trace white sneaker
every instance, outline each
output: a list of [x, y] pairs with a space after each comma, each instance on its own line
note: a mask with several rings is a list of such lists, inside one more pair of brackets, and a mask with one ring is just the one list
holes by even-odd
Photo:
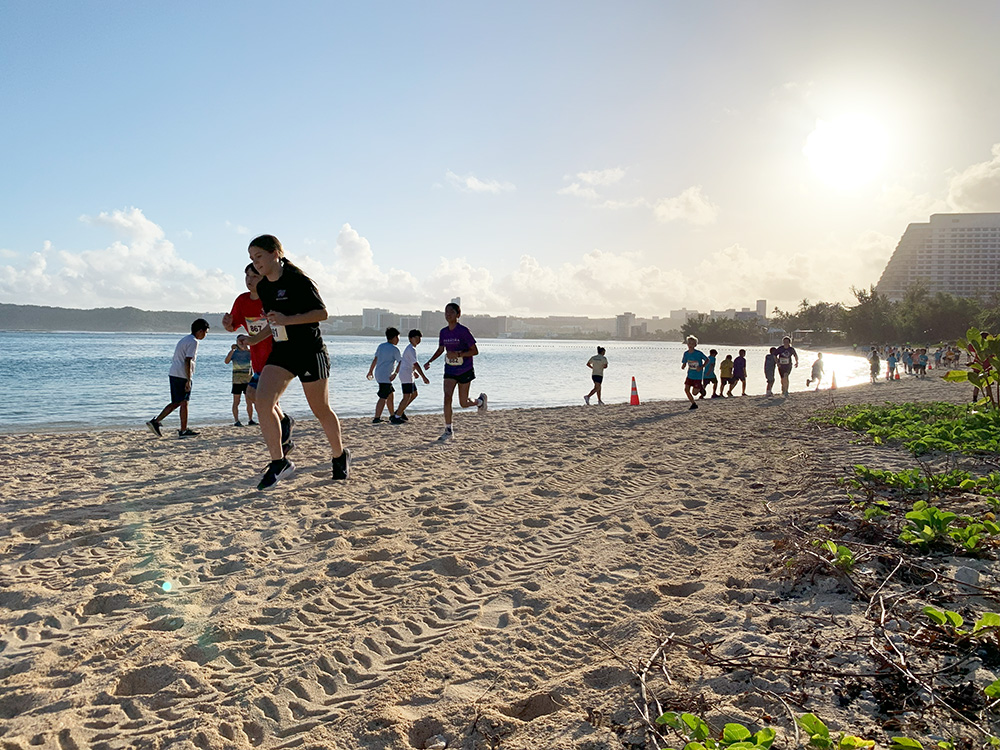
[[445, 429], [445, 430], [438, 440], [440, 442], [446, 442], [450, 440], [454, 437], [454, 432], [450, 429]]
[[584, 397], [585, 403], [586, 405], [590, 405], [590, 397], [591, 396], [587, 395], [585, 396]]
[[487, 411], [487, 394], [481, 393], [477, 399], [478, 403], [478, 407], [477, 409], [478, 413], [483, 413]]

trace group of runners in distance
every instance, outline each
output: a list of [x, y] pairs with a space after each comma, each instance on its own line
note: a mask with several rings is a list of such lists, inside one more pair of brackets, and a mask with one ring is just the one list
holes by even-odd
[[[223, 327], [231, 333], [244, 328], [225, 360], [234, 365], [233, 409], [234, 423], [239, 426], [239, 396], [246, 393], [248, 424], [254, 425], [254, 409], [271, 460], [257, 486], [263, 490], [290, 476], [296, 468], [287, 455], [296, 447], [292, 439], [295, 420], [282, 411], [279, 400], [293, 379], [298, 378], [309, 406], [324, 431], [332, 453], [332, 479], [345, 480], [350, 477], [351, 453], [343, 444], [340, 422], [328, 400], [329, 356], [318, 325], [329, 316], [315, 283], [286, 257], [280, 241], [272, 235], [262, 235], [251, 241], [248, 250], [251, 263], [245, 267], [245, 281], [248, 291], [237, 298], [230, 313], [223, 316]], [[446, 327], [440, 330], [438, 349], [424, 367], [446, 354], [444, 373], [445, 430], [442, 441], [453, 437], [452, 398], [457, 386], [461, 407], [476, 406], [481, 413], [488, 408], [485, 392], [473, 401], [468, 394], [475, 375], [473, 358], [479, 353], [472, 333], [458, 322], [462, 312], [454, 301], [445, 308]], [[171, 402], [145, 426], [158, 437], [162, 436], [162, 420], [176, 409], [180, 409], [180, 438], [198, 434], [187, 426], [188, 407], [198, 346], [209, 330], [208, 322], [200, 318], [193, 323], [191, 334], [178, 341], [170, 371]], [[415, 348], [422, 336], [418, 330], [409, 332], [410, 344], [402, 356], [395, 347], [400, 332], [390, 328], [386, 333], [389, 345], [396, 350], [389, 365], [388, 391], [379, 390], [378, 419], [388, 398], [392, 422], [406, 422], [405, 409], [416, 396], [413, 374], [429, 382], [416, 360]], [[403, 399], [394, 413], [391, 405], [392, 379], [398, 375], [403, 386]], [[249, 351], [249, 374], [244, 365]], [[378, 354], [372, 368], [378, 367]]]
[[[707, 356], [697, 348], [698, 338], [691, 336], [686, 339], [687, 349], [681, 358], [681, 370], [687, 370], [684, 387], [686, 396], [690, 403], [689, 409], [698, 409], [697, 399], [706, 398], [708, 384], [713, 385], [711, 398], [732, 397], [737, 383], [741, 386], [741, 396], [746, 396], [746, 349], [740, 349], [736, 358], [728, 354], [719, 366], [719, 378], [715, 374], [718, 351], [712, 348]], [[799, 364], [798, 352], [791, 345], [791, 338], [785, 336], [780, 347], [771, 347], [764, 361], [764, 372], [766, 383], [765, 396], [772, 397], [776, 371], [780, 381], [781, 395], [787, 398], [789, 391], [789, 376], [793, 368], [797, 368]], [[818, 354], [811, 371], [811, 378], [806, 381], [807, 387], [814, 381], [818, 390], [824, 369], [822, 354]]]

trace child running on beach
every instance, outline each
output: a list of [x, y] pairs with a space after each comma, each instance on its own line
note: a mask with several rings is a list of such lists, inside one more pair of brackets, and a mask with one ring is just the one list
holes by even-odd
[[209, 329], [209, 323], [200, 317], [191, 324], [191, 333], [183, 337], [176, 345], [169, 373], [171, 401], [156, 417], [146, 422], [147, 428], [158, 437], [162, 436], [161, 426], [164, 419], [176, 409], [180, 408], [180, 422], [179, 437], [190, 437], [199, 434], [187, 428], [189, 398], [192, 386], [199, 341], [204, 339]]
[[461, 315], [461, 307], [455, 302], [449, 302], [445, 308], [446, 327], [442, 328], [439, 334], [439, 347], [425, 365], [425, 370], [429, 369], [432, 362], [446, 352], [443, 383], [445, 430], [440, 439], [449, 441], [453, 436], [453, 408], [452, 404], [454, 392], [457, 386], [459, 393], [459, 403], [462, 408], [477, 407], [479, 413], [487, 412], [487, 395], [481, 392], [478, 398], [473, 400], [468, 397], [470, 385], [475, 376], [473, 357], [479, 354], [476, 341], [470, 330], [458, 322]]
[[[225, 364], [232, 364], [232, 391], [233, 399], [232, 410], [234, 421], [234, 426], [243, 427], [239, 417], [239, 408], [241, 400], [245, 396], [252, 375], [251, 356], [248, 345], [243, 341], [238, 341], [232, 345], [225, 359]], [[253, 424], [253, 405], [248, 397], [246, 397], [246, 405], [248, 420], [248, 424]]]
[[799, 362], [796, 350], [791, 345], [791, 338], [787, 336], [782, 339], [782, 345], [775, 350], [775, 355], [777, 362], [777, 368], [780, 379], [782, 396], [787, 398], [789, 394], [789, 376], [793, 367], [792, 363], [794, 358], [794, 367], [798, 367]]
[[587, 367], [593, 371], [591, 377], [594, 385], [592, 389], [588, 394], [584, 396], [585, 404], [590, 405], [590, 398], [596, 394], [599, 406], [604, 404], [601, 397], [604, 370], [608, 367], [608, 361], [605, 355], [606, 351], [604, 347], [598, 346], [596, 355], [592, 356], [587, 363]]
[[[271, 461], [257, 488], [266, 489], [294, 472], [295, 466], [285, 455], [282, 445], [282, 433], [278, 400], [293, 379], [299, 378], [308, 404], [321, 425], [332, 451], [332, 479], [345, 481], [350, 475], [351, 452], [343, 446], [340, 423], [328, 400], [329, 357], [318, 324], [329, 316], [314, 282], [286, 258], [280, 241], [272, 235], [262, 235], [251, 241], [248, 250], [250, 258], [262, 277], [256, 287], [265, 312], [273, 342], [272, 350], [260, 376], [257, 393], [260, 424]], [[266, 330], [253, 337], [259, 342], [268, 334]]]
[[398, 371], [401, 386], [402, 396], [400, 404], [396, 411], [390, 417], [390, 423], [397, 424], [405, 423], [408, 419], [404, 411], [418, 396], [414, 375], [421, 377], [426, 385], [430, 382], [417, 361], [416, 348], [422, 340], [421, 330], [413, 329], [408, 332], [409, 343], [404, 349]]
[[705, 390], [702, 381], [702, 376], [709, 357], [697, 349], [698, 339], [692, 335], [686, 339], [687, 349], [682, 356], [681, 369], [687, 369], [684, 387], [686, 397], [690, 402], [689, 410], [698, 409], [694, 396], [695, 392], [703, 394]]
[[811, 383], [815, 382], [815, 390], [818, 391], [824, 372], [823, 353], [817, 353], [817, 358], [812, 365], [810, 378], [806, 380], [806, 387], [808, 388]]
[[399, 339], [399, 331], [394, 327], [390, 327], [385, 330], [386, 341], [378, 346], [367, 375], [367, 380], [375, 379], [378, 384], [378, 396], [373, 423], [379, 423], [383, 421], [381, 417], [384, 407], [388, 405], [390, 417], [394, 414], [393, 399], [394, 388], [391, 382], [397, 375], [402, 357], [397, 346]]
[[886, 380], [891, 381], [895, 378], [897, 366], [897, 356], [895, 350], [891, 350], [886, 359], [887, 367]]
[[741, 385], [741, 396], [746, 396], [746, 349], [740, 349], [738, 355], [733, 361], [733, 371], [727, 396], [732, 396], [735, 386], [738, 381]]

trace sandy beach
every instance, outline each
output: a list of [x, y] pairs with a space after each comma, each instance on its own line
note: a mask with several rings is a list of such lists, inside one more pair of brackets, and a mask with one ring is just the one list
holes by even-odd
[[[260, 436], [250, 429], [208, 428], [197, 439], [153, 438], [146, 430], [6, 437], [2, 451], [3, 513], [0, 530], [0, 748], [31, 748], [585, 748], [589, 750], [645, 747], [638, 682], [628, 665], [644, 665], [670, 633], [690, 643], [709, 640], [717, 654], [789, 649], [794, 642], [831, 644], [813, 660], [833, 659], [865, 610], [828, 578], [796, 586], [781, 575], [784, 558], [774, 547], [793, 521], [826, 515], [846, 497], [837, 480], [851, 464], [893, 469], [915, 465], [905, 450], [858, 441], [858, 435], [806, 421], [816, 409], [834, 404], [966, 399], [968, 390], [933, 377], [777, 398], [748, 397], [706, 401], [693, 413], [684, 401], [460, 414], [455, 441], [438, 444], [441, 416], [415, 416], [403, 427], [345, 419], [345, 437], [355, 456], [351, 480], [331, 483], [328, 450], [316, 423], [300, 420], [296, 434], [296, 476], [264, 494], [253, 489], [266, 461]], [[883, 735], [864, 697], [844, 703], [833, 689], [806, 691], [787, 673], [756, 674], [707, 666], [691, 650], [676, 645], [662, 654], [656, 689], [666, 705], [700, 710], [717, 727], [728, 721], [786, 726], [788, 702], [854, 734]]]

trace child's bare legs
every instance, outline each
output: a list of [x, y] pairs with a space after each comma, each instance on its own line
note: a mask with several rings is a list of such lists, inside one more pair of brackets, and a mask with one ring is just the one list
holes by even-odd
[[406, 409], [418, 395], [415, 391], [404, 395], [403, 396], [399, 406], [395, 413], [397, 417], [402, 417]]
[[233, 399], [232, 410], [234, 422], [239, 422], [239, 408], [241, 397], [239, 393], [235, 393], [237, 394], [233, 394]]

